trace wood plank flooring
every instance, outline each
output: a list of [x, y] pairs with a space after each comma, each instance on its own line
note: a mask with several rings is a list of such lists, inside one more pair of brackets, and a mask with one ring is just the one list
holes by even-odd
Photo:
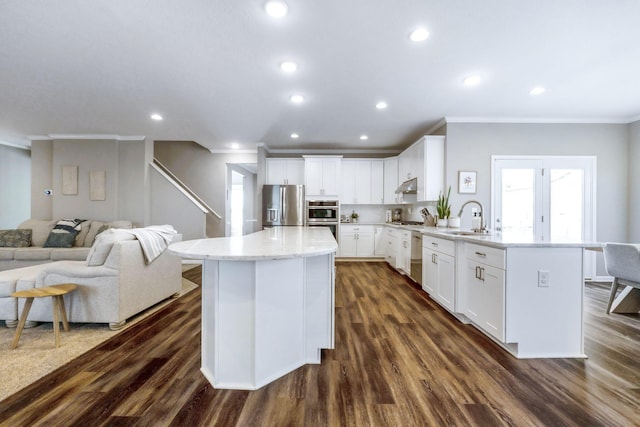
[[[640, 318], [636, 315], [604, 315], [608, 287], [586, 286], [585, 340], [588, 359], [516, 360], [471, 326], [460, 323], [423, 293], [383, 263], [348, 263], [337, 264], [336, 299], [336, 349], [324, 351], [322, 365], [307, 365], [257, 391], [214, 390], [200, 372], [200, 289], [189, 293], [156, 314], [0, 403], [0, 426], [60, 425], [65, 426], [135, 425], [140, 426], [470, 426], [625, 426], [640, 425]], [[200, 284], [200, 268], [184, 273]]]

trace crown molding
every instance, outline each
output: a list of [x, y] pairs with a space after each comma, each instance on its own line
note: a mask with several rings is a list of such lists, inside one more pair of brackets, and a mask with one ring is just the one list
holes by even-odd
[[129, 141], [142, 141], [147, 138], [144, 136], [129, 136], [125, 135], [103, 134], [49, 134], [45, 135], [28, 135], [29, 140], [59, 140], [63, 139], [70, 140], [106, 140]]
[[402, 151], [398, 149], [392, 150], [394, 149], [269, 149], [268, 152], [275, 154], [286, 154], [329, 155], [354, 154], [366, 155], [367, 154], [388, 154], [395, 155]]
[[257, 149], [232, 149], [228, 148], [230, 149], [209, 149], [209, 151], [213, 154], [255, 154], [257, 153]]
[[490, 123], [533, 124], [626, 124], [631, 123], [631, 118], [616, 118], [612, 117], [590, 118], [556, 118], [534, 117], [464, 117], [446, 116], [444, 120], [448, 123]]
[[28, 145], [18, 144], [6, 141], [0, 140], [0, 145], [2, 145], [20, 149], [27, 151], [31, 151], [31, 147]]

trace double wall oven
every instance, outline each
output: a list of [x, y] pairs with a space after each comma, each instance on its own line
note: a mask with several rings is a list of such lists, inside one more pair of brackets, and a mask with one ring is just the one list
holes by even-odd
[[338, 240], [340, 219], [339, 208], [339, 200], [306, 200], [306, 226], [322, 226], [329, 227], [337, 242]]

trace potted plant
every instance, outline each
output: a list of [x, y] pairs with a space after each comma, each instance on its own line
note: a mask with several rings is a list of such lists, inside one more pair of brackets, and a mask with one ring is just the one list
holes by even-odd
[[438, 196], [436, 208], [438, 217], [437, 222], [437, 226], [446, 227], [448, 222], [449, 217], [451, 212], [451, 207], [449, 201], [450, 194], [451, 190], [451, 186], [449, 186], [448, 191], [446, 197], [440, 192], [439, 196]]
[[351, 217], [353, 223], [358, 222], [359, 215], [353, 211], [352, 212]]

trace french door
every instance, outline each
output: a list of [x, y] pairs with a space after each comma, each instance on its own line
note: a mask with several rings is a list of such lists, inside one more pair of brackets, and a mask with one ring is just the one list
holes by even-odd
[[[596, 158], [592, 156], [567, 157], [559, 156], [492, 156], [492, 194], [493, 230], [543, 241], [556, 240], [578, 240], [591, 241], [595, 240], [595, 186]], [[592, 278], [593, 260], [590, 256], [585, 262], [585, 275]]]

